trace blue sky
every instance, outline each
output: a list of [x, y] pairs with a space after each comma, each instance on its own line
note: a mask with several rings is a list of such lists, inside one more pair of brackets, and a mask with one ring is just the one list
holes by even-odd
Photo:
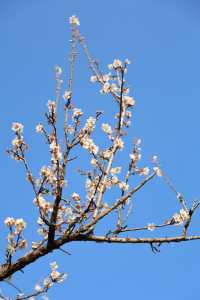
[[[198, 0], [144, 0], [76, 1], [2, 0], [0, 4], [0, 34], [1, 38], [0, 57], [0, 95], [1, 99], [0, 122], [1, 143], [0, 148], [1, 176], [1, 187], [0, 242], [4, 247], [6, 234], [3, 223], [6, 216], [22, 217], [28, 221], [27, 236], [35, 236], [31, 225], [36, 215], [32, 204], [33, 194], [27, 182], [23, 177], [23, 171], [18, 164], [8, 158], [5, 153], [12, 137], [10, 129], [12, 121], [22, 122], [25, 126], [25, 134], [30, 145], [29, 156], [35, 175], [45, 161], [45, 149], [42, 139], [34, 132], [35, 125], [44, 118], [47, 100], [54, 98], [54, 66], [59, 63], [67, 73], [70, 31], [68, 23], [68, 17], [76, 13], [81, 23], [80, 29], [86, 38], [90, 51], [94, 57], [99, 59], [103, 70], [115, 58], [128, 58], [133, 62], [130, 66], [126, 81], [130, 84], [137, 103], [134, 113], [133, 123], [127, 143], [127, 151], [133, 137], [141, 137], [144, 162], [148, 162], [153, 154], [157, 154], [165, 171], [169, 174], [178, 190], [183, 193], [189, 204], [200, 195], [199, 175], [200, 163], [199, 114], [200, 108], [199, 61], [200, 45], [200, 5]], [[200, 290], [198, 264], [200, 241], [162, 246], [160, 254], [153, 254], [149, 246], [133, 245], [125, 245], [71, 244], [66, 247], [73, 255], [67, 257], [61, 253], [52, 254], [25, 269], [25, 275], [21, 274], [16, 275], [15, 282], [27, 291], [33, 287], [36, 281], [48, 273], [48, 263], [56, 258], [62, 269], [69, 273], [69, 278], [62, 286], [53, 289], [49, 294], [50, 298], [63, 300], [67, 298], [80, 299], [123, 299], [157, 300], [198, 299]], [[157, 223], [170, 216], [179, 209], [175, 196], [159, 178], [137, 195], [136, 211], [131, 220], [132, 224], [143, 225], [150, 221]], [[81, 52], [76, 69], [75, 93], [78, 105], [89, 115], [99, 109], [104, 110], [106, 120], [112, 119], [113, 105], [112, 100], [99, 94], [98, 89], [89, 82], [90, 73], [85, 59]], [[199, 212], [194, 217], [192, 232], [199, 233]], [[122, 164], [127, 162], [122, 156]], [[3, 246], [0, 251], [3, 258]], [[8, 287], [1, 286], [6, 291]]]

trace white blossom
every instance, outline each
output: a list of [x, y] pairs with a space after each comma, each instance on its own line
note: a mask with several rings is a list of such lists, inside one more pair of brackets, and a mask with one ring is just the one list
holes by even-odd
[[158, 167], [154, 167], [153, 169], [157, 176], [162, 177], [163, 175], [161, 169]]
[[90, 81], [93, 83], [97, 81], [97, 76], [94, 75], [90, 77]]
[[4, 223], [7, 227], [11, 227], [11, 226], [15, 225], [15, 219], [11, 217], [7, 217], [4, 222]]
[[113, 134], [112, 133], [112, 129], [110, 125], [106, 123], [102, 123], [101, 127], [104, 132], [109, 135]]
[[129, 189], [129, 185], [128, 184], [124, 182], [120, 182], [119, 184], [119, 188], [123, 191], [127, 191]]
[[42, 287], [37, 283], [35, 286], [35, 288], [34, 288], [36, 292], [41, 292], [42, 291]]
[[106, 93], [106, 94], [110, 92], [110, 83], [106, 82], [107, 83], [104, 83], [101, 90], [99, 91], [102, 93]]
[[61, 160], [62, 158], [62, 154], [60, 149], [60, 145], [58, 144], [54, 141], [50, 144], [50, 148], [52, 153], [52, 160], [55, 164], [58, 160]]
[[78, 18], [74, 15], [73, 15], [69, 18], [69, 22], [70, 24], [79, 26], [80, 24], [80, 22]]
[[114, 69], [121, 68], [122, 68], [122, 62], [118, 59], [114, 59], [113, 63], [112, 64], [112, 65]]
[[17, 219], [15, 221], [16, 232], [19, 233], [24, 229], [25, 229], [26, 225], [26, 222], [21, 218]]
[[116, 145], [119, 149], [123, 149], [124, 145], [124, 143], [121, 138], [117, 138], [116, 141]]
[[17, 136], [12, 140], [12, 144], [15, 149], [18, 149], [23, 143], [23, 136], [19, 136], [21, 137]]
[[48, 100], [47, 105], [48, 109], [50, 113], [55, 112], [55, 108], [56, 106], [55, 101]]
[[55, 66], [55, 71], [56, 75], [61, 76], [62, 72], [62, 68], [58, 65]]
[[126, 65], [131, 64], [131, 62], [127, 57], [124, 62], [126, 63], [124, 64], [128, 64]]
[[50, 267], [52, 270], [56, 270], [58, 267], [57, 262], [55, 261], [51, 263], [50, 262]]
[[113, 175], [119, 174], [121, 171], [122, 167], [114, 167], [116, 168], [111, 168], [110, 173]]
[[70, 91], [65, 91], [63, 97], [65, 100], [70, 100], [72, 96], [72, 92]]
[[101, 154], [103, 158], [108, 160], [108, 158], [109, 160], [112, 154], [112, 151], [110, 150], [106, 150], [101, 153]]
[[152, 163], [157, 163], [158, 159], [158, 158], [155, 154], [152, 158]]
[[96, 155], [98, 153], [99, 147], [95, 145], [95, 144], [92, 139], [88, 137], [83, 137], [85, 138], [82, 138], [80, 142], [83, 148], [87, 149], [90, 153], [92, 153]]
[[133, 153], [129, 155], [130, 159], [133, 161], [137, 161], [141, 159], [141, 154], [137, 152], [135, 153]]
[[149, 174], [150, 170], [148, 167], [145, 167], [141, 169], [140, 168], [139, 173], [140, 175], [147, 176]]
[[12, 130], [17, 133], [22, 133], [23, 131], [23, 127], [24, 127], [21, 123], [15, 122], [13, 122], [12, 125]]
[[79, 117], [83, 115], [83, 111], [82, 113], [81, 109], [75, 108], [73, 109], [73, 113], [72, 117], [74, 118]]
[[133, 97], [127, 96], [123, 96], [123, 99], [126, 105], [129, 106], [134, 106], [135, 104], [135, 99], [134, 101]]
[[83, 129], [87, 131], [92, 132], [94, 130], [96, 122], [96, 119], [92, 117], [89, 117], [86, 121], [86, 123]]
[[73, 200], [78, 201], [80, 201], [80, 197], [79, 194], [78, 194], [74, 192], [71, 196]]
[[150, 223], [147, 225], [147, 229], [150, 231], [152, 231], [156, 229], [156, 227], [154, 223]]
[[44, 128], [43, 129], [43, 125], [42, 124], [38, 124], [36, 127], [36, 132], [38, 133], [42, 133]]

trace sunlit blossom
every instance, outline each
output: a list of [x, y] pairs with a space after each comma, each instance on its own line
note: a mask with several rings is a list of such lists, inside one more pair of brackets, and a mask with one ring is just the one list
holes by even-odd
[[20, 123], [16, 122], [13, 122], [12, 125], [12, 130], [17, 133], [22, 133], [23, 131], [24, 126]]
[[73, 25], [78, 25], [79, 27], [80, 23], [80, 22], [78, 18], [74, 15], [72, 15], [69, 19], [69, 23]]

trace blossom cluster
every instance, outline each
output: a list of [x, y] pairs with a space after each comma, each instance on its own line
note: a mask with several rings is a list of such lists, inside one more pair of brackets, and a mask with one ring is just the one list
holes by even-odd
[[[56, 96], [54, 100], [48, 100], [46, 116], [48, 127], [39, 122], [35, 127], [36, 132], [42, 134], [48, 147], [50, 157], [48, 162], [40, 168], [38, 178], [34, 178], [26, 160], [25, 151], [29, 148], [24, 140], [23, 133], [24, 126], [16, 121], [11, 125], [15, 136], [12, 142], [12, 149], [7, 151], [14, 159], [23, 161], [27, 178], [31, 184], [34, 192], [33, 202], [38, 212], [37, 224], [40, 240], [32, 243], [32, 253], [42, 247], [47, 251], [58, 245], [54, 240], [75, 234], [73, 237], [87, 235], [95, 231], [95, 226], [98, 221], [106, 216], [111, 212], [117, 210], [116, 233], [131, 231], [127, 224], [128, 217], [132, 209], [131, 198], [135, 192], [139, 190], [156, 175], [165, 178], [164, 174], [157, 160], [157, 155], [152, 158], [153, 168], [142, 164], [141, 146], [142, 142], [140, 138], [134, 140], [126, 165], [122, 168], [116, 160], [117, 153], [124, 150], [126, 138], [132, 117], [132, 110], [135, 106], [135, 99], [130, 93], [130, 88], [126, 83], [125, 76], [128, 71], [129, 60], [114, 59], [108, 66], [108, 70], [104, 73], [100, 70], [97, 62], [91, 58], [78, 29], [80, 23], [78, 18], [74, 14], [69, 20], [72, 31], [70, 65], [70, 78], [66, 89], [61, 97], [62, 79], [61, 81], [62, 70], [60, 66], [55, 66], [56, 88]], [[101, 111], [96, 112], [96, 117], [89, 116], [83, 124], [83, 111], [73, 104], [74, 100], [72, 86], [74, 65], [77, 52], [76, 47], [77, 41], [81, 44], [89, 62], [92, 73], [90, 81], [99, 85], [101, 95], [110, 95], [116, 104], [117, 112], [113, 117], [113, 122], [104, 120], [100, 126], [106, 139], [107, 144], [102, 148], [93, 141], [93, 134], [102, 113]], [[66, 189], [67, 185], [68, 166], [70, 162], [77, 159], [80, 148], [86, 150], [90, 158], [89, 170], [77, 171], [86, 178], [85, 183], [86, 197], [72, 190]], [[24, 219], [15, 219], [9, 216], [4, 222], [9, 230], [6, 254], [7, 262], [11, 263], [12, 257], [17, 250], [27, 247], [27, 242], [23, 237], [23, 232], [26, 227]], [[46, 292], [53, 284], [62, 282], [67, 275], [58, 271], [58, 265], [53, 261], [50, 265], [51, 270], [49, 276], [45, 278], [42, 284], [37, 283], [35, 287], [35, 295], [44, 294], [47, 300]], [[175, 213], [170, 221], [161, 225], [150, 223], [139, 229], [152, 231], [159, 227], [184, 224], [190, 220], [189, 210], [183, 205], [179, 213]], [[60, 102], [60, 98], [64, 98], [63, 111], [63, 118], [58, 117], [58, 106]], [[116, 190], [117, 198], [113, 200], [114, 192], [111, 198], [105, 200], [110, 189]], [[60, 136], [60, 120], [64, 122], [62, 136]], [[73, 152], [77, 145], [79, 148]]]
[[22, 134], [23, 134], [23, 130], [24, 126], [20, 123], [16, 122], [13, 122], [12, 125], [12, 130], [13, 130], [15, 134], [15, 138], [12, 141], [12, 149], [6, 151], [14, 158], [12, 159], [19, 160], [23, 160], [24, 154], [24, 153], [28, 148], [27, 144], [25, 143], [24, 138]]
[[9, 232], [7, 236], [8, 243], [6, 251], [6, 256], [8, 261], [11, 259], [15, 252], [19, 249], [23, 249], [27, 247], [27, 241], [23, 236], [23, 232], [26, 227], [26, 222], [21, 218], [16, 219], [12, 217], [7, 217], [4, 222], [5, 226], [9, 228]]
[[173, 216], [173, 219], [176, 225], [180, 225], [189, 220], [190, 216], [189, 217], [189, 212], [187, 210], [183, 209], [181, 209], [179, 213], [175, 213]]

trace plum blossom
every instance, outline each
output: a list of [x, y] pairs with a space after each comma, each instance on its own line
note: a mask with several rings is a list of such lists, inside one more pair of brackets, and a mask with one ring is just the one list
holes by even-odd
[[79, 20], [76, 16], [77, 15], [73, 15], [69, 18], [69, 22], [70, 24], [79, 26], [80, 25], [80, 21]]
[[156, 174], [158, 177], [162, 177], [163, 176], [162, 171], [160, 168], [161, 167], [154, 167], [153, 169]]
[[147, 225], [147, 229], [150, 231], [154, 231], [156, 228], [156, 227], [154, 223], [150, 223]]
[[112, 129], [110, 125], [106, 123], [102, 123], [102, 126], [101, 127], [104, 132], [108, 135], [111, 135], [112, 133]]
[[119, 184], [119, 188], [123, 191], [127, 191], [129, 189], [129, 185], [128, 184], [124, 182], [120, 182]]
[[4, 222], [4, 224], [8, 227], [14, 226], [15, 224], [15, 219], [11, 217], [7, 217]]
[[36, 132], [38, 133], [42, 133], [44, 129], [43, 125], [42, 124], [38, 124], [36, 127]]
[[133, 97], [127, 96], [123, 96], [124, 103], [128, 106], [134, 106], [135, 104], [135, 99], [134, 101]]
[[12, 125], [12, 130], [17, 133], [21, 134], [23, 131], [24, 126], [20, 123], [17, 122], [13, 122]]

